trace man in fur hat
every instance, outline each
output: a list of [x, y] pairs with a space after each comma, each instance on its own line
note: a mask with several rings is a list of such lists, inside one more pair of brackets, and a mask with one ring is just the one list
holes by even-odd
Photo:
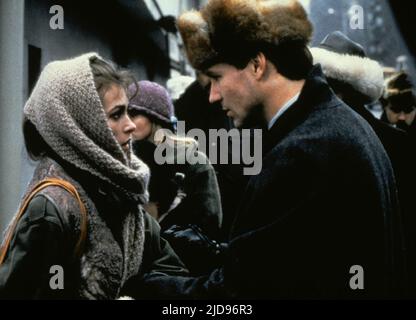
[[410, 134], [414, 138], [416, 138], [416, 98], [411, 81], [406, 73], [402, 71], [394, 74], [386, 80], [386, 87], [383, 96], [380, 100], [384, 108], [384, 112], [381, 119], [387, 123], [404, 130]]
[[220, 102], [237, 127], [259, 127], [264, 129], [262, 172], [250, 179], [233, 225], [223, 266], [215, 270], [209, 276], [198, 278], [174, 278], [154, 273], [147, 274], [144, 279], [146, 293], [165, 297], [290, 298], [361, 298], [390, 297], [395, 295], [401, 266], [398, 224], [396, 188], [390, 162], [382, 145], [368, 124], [334, 95], [327, 83], [319, 65], [314, 66], [307, 46], [312, 33], [312, 27], [302, 6], [295, 0], [266, 1], [244, 0], [210, 0], [203, 9], [182, 14], [178, 22], [190, 63], [211, 78], [210, 102]]

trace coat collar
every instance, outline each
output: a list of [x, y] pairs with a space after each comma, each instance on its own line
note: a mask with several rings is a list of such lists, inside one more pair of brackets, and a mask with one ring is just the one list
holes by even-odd
[[264, 136], [263, 147], [263, 156], [265, 155], [280, 141], [291, 131], [303, 122], [313, 110], [328, 107], [340, 103], [333, 92], [330, 88], [324, 76], [320, 65], [315, 65], [312, 69], [307, 78], [297, 101], [284, 113], [277, 120], [271, 128]]

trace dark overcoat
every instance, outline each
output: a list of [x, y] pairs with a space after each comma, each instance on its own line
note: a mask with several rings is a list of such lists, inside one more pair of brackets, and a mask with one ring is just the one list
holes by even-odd
[[308, 77], [298, 99], [276, 122], [264, 137], [262, 171], [250, 179], [233, 225], [229, 247], [223, 267], [215, 270], [207, 277], [195, 279], [165, 277], [150, 273], [145, 276], [144, 282], [148, 290], [160, 296], [180, 296], [252, 298], [368, 298], [389, 297], [397, 294], [397, 287], [401, 285], [400, 277], [404, 276], [397, 191], [390, 161], [380, 141], [364, 119], [338, 99], [328, 85], [319, 66], [315, 66]]
[[[414, 200], [414, 195], [416, 176], [416, 171], [414, 168], [416, 161], [416, 152], [413, 146], [413, 142], [408, 132], [394, 127], [374, 117], [362, 104], [348, 102], [349, 106], [366, 120], [379, 138], [385, 149], [390, 159], [395, 176], [401, 213], [404, 236], [405, 241], [407, 266], [409, 285], [409, 297], [416, 298], [416, 232], [416, 203]], [[383, 114], [385, 120], [387, 121], [385, 114]]]

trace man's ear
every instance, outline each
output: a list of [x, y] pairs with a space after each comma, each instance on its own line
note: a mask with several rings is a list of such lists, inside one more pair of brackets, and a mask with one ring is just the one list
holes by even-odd
[[260, 79], [265, 74], [267, 65], [267, 60], [265, 56], [262, 52], [259, 52], [252, 60], [252, 70], [256, 79]]

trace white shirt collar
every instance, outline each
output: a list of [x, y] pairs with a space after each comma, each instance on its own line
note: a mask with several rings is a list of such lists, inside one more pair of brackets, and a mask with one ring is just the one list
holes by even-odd
[[286, 102], [276, 113], [270, 121], [268, 125], [268, 129], [270, 130], [280, 116], [290, 107], [296, 102], [300, 95], [300, 92], [298, 92], [298, 93]]

